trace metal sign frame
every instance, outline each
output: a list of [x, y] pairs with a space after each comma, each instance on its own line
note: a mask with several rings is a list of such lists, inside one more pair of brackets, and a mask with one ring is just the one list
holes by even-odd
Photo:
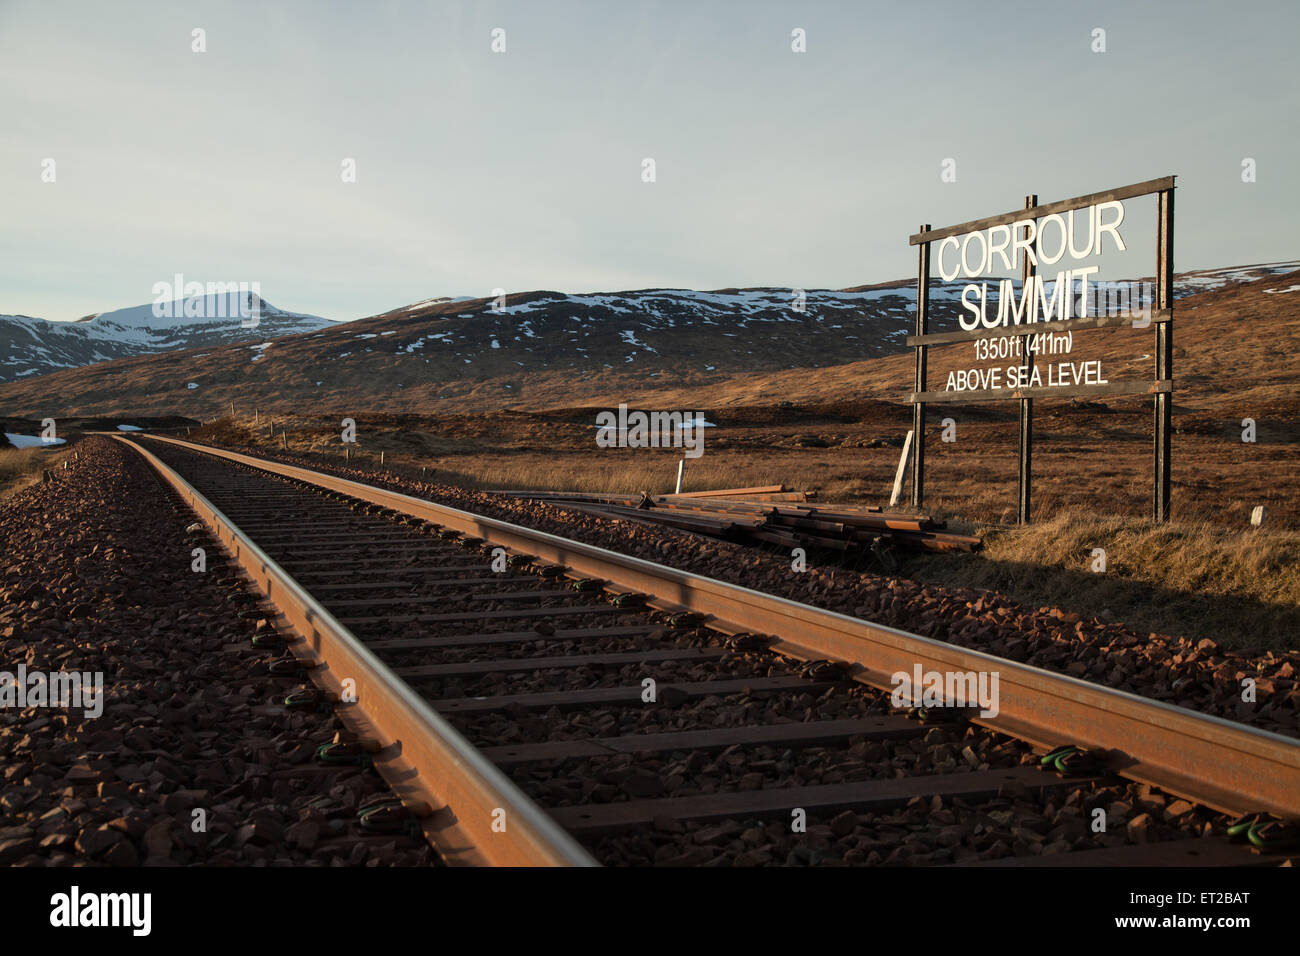
[[[925, 428], [928, 403], [975, 403], [1016, 399], [1020, 403], [1018, 521], [1028, 523], [1031, 513], [1031, 493], [1033, 398], [1038, 397], [1069, 398], [1108, 395], [1153, 395], [1154, 441], [1153, 521], [1161, 523], [1170, 520], [1170, 464], [1173, 375], [1173, 259], [1174, 175], [1039, 206], [1035, 195], [1027, 196], [1023, 209], [936, 230], [924, 223], [908, 243], [918, 247], [918, 284], [915, 331], [905, 342], [916, 349], [915, 384], [907, 400], [913, 407], [912, 509], [922, 508], [924, 495]], [[1096, 315], [1043, 323], [930, 333], [930, 244], [951, 237], [1088, 207], [1156, 193], [1157, 197], [1157, 242], [1155, 300], [1149, 319], [1155, 330], [1155, 380], [1150, 382], [1133, 380], [1091, 385], [1023, 387], [960, 391], [927, 391], [927, 348], [937, 345], [987, 338], [1030, 336], [1046, 330], [1087, 330], [1133, 326], [1134, 315]], [[1022, 281], [1026, 283], [1035, 270], [1025, 254], [1022, 267]], [[1034, 361], [1032, 350], [1025, 347], [1022, 368], [1028, 369]]]

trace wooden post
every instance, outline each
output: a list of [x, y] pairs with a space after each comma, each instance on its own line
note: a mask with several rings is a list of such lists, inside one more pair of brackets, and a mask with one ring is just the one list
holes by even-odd
[[260, 411], [255, 408], [255, 425], [260, 425]]
[[282, 445], [284, 450], [288, 451], [287, 440], [287, 428], [282, 427]]
[[230, 404], [231, 412], [231, 417], [234, 418], [236, 414], [234, 401], [232, 400]]
[[908, 472], [912, 445], [914, 438], [914, 432], [909, 430], [904, 441], [889, 504], [892, 508], [897, 505], [901, 499]]
[[351, 444], [345, 444], [345, 451], [346, 459], [349, 463], [352, 457], [351, 450]]
[[678, 461], [679, 463], [677, 474], [675, 493], [677, 494], [681, 494], [683, 490], [685, 458]]
[[[1019, 403], [1019, 465], [1018, 520], [1021, 525], [1030, 522], [1031, 510], [1032, 447], [1033, 398], [1022, 398]], [[1022, 297], [1027, 293], [1031, 278], [1036, 274], [1027, 249], [1022, 254]], [[1022, 368], [1027, 371], [1032, 369], [1035, 359], [1029, 348], [1033, 337], [1022, 337], [1021, 341], [1024, 352]], [[1033, 209], [1037, 204], [1037, 194], [1025, 197], [1025, 209]], [[1063, 291], [1066, 296], [1072, 294], [1072, 288]], [[1027, 381], [1022, 370], [1021, 381]]]
[[[1173, 187], [1158, 193], [1157, 226], [1156, 310], [1170, 309], [1169, 320], [1156, 323], [1155, 338], [1156, 381], [1171, 381], [1173, 377], [1173, 348], [1172, 344], [1174, 201]], [[1172, 418], [1172, 392], [1157, 392], [1154, 398], [1154, 460], [1153, 519], [1158, 524], [1167, 522], [1171, 515], [1171, 478], [1170, 469]]]
[[[912, 508], [918, 509], [922, 508], [924, 493], [924, 437], [926, 410], [924, 402], [918, 401], [913, 405], [912, 480]], [[918, 254], [918, 279], [916, 313], [916, 335], [921, 336], [928, 334], [930, 269], [930, 242], [920, 243]], [[922, 393], [927, 390], [927, 345], [921, 344], [916, 349], [915, 392]], [[925, 233], [931, 230], [931, 224], [923, 224], [918, 231]]]
[[385, 454], [383, 450], [381, 450], [380, 457], [380, 463], [383, 467]]

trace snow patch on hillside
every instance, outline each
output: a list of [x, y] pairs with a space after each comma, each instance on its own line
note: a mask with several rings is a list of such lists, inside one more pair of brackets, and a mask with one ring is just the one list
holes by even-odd
[[440, 297], [424, 300], [404, 308], [403, 311], [412, 312], [442, 304], [447, 304], [468, 301], [472, 301], [474, 297], [462, 296], [456, 297]]

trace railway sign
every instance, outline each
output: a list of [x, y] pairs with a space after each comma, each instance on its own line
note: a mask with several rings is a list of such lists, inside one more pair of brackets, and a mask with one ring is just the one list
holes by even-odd
[[[1030, 521], [1033, 401], [1037, 397], [1069, 398], [1152, 394], [1154, 410], [1154, 468], [1153, 517], [1157, 524], [1169, 520], [1172, 386], [1174, 175], [1040, 206], [1036, 196], [1027, 196], [1023, 209], [936, 230], [926, 223], [908, 242], [918, 247], [919, 269], [915, 333], [906, 340], [916, 351], [915, 387], [906, 400], [913, 405], [912, 508], [923, 506], [926, 408], [932, 403], [1018, 400], [1020, 419], [1018, 513], [1021, 524]], [[1157, 195], [1157, 253], [1153, 296], [1145, 296], [1128, 283], [1103, 283], [1099, 266], [1086, 264], [1107, 252], [1127, 250], [1121, 231], [1125, 217], [1124, 200], [1152, 194]], [[1111, 381], [1100, 360], [1073, 359], [1074, 332], [1118, 327], [1154, 328], [1155, 380]], [[943, 282], [963, 279], [957, 330], [933, 333], [929, 329], [932, 244], [936, 267]], [[930, 390], [927, 348], [960, 342], [971, 342], [977, 361], [994, 361], [994, 366], [950, 371], [942, 389]], [[1020, 269], [1019, 298], [1014, 280], [993, 275]], [[996, 282], [996, 297], [990, 297], [990, 282]]]

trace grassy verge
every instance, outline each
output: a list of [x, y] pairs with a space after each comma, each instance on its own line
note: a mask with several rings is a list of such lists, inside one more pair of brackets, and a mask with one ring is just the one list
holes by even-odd
[[0, 448], [0, 497], [5, 497], [39, 480], [44, 470], [60, 467], [67, 450], [55, 451], [38, 447], [24, 449]]
[[[1158, 527], [1145, 520], [1072, 510], [1027, 527], [974, 527], [986, 542], [983, 556], [933, 555], [918, 559], [907, 567], [910, 577], [949, 585], [995, 589], [1024, 604], [1058, 606], [1082, 615], [1123, 622], [1133, 629], [1198, 639], [1209, 638], [1228, 648], [1296, 648], [1300, 634], [1300, 533], [1284, 530], [1229, 531], [1206, 522], [1175, 522]], [[1094, 572], [1094, 549], [1105, 550], [1106, 571]]]
[[[437, 476], [440, 480], [475, 489], [539, 491], [552, 490], [613, 494], [670, 493], [675, 487], [679, 456], [666, 454], [629, 462], [594, 462], [577, 460], [575, 456], [543, 462], [487, 454], [473, 461], [457, 461], [438, 467]], [[719, 463], [688, 460], [685, 469], [685, 489], [697, 491], [779, 483], [782, 479], [771, 476], [755, 478], [752, 469]]]
[[[616, 494], [669, 493], [675, 489], [678, 464], [683, 455], [679, 449], [647, 450], [621, 456], [618, 451], [594, 455], [591, 449], [514, 450], [491, 442], [441, 439], [436, 436], [392, 430], [363, 432], [365, 442], [352, 448], [352, 464], [365, 468], [378, 467], [382, 450], [386, 465], [428, 469], [430, 479], [477, 490], [569, 491]], [[251, 420], [223, 418], [193, 431], [192, 438], [224, 445], [247, 445], [271, 451], [283, 448], [279, 428], [289, 427], [289, 451], [323, 456], [335, 462], [346, 461], [337, 429], [312, 420], [281, 417], [272, 436], [264, 424], [258, 427]], [[752, 459], [721, 455], [706, 455], [685, 461], [685, 489], [706, 490], [801, 481], [801, 475], [792, 479], [788, 468], [756, 464]], [[804, 481], [790, 487], [808, 487], [814, 482]]]

